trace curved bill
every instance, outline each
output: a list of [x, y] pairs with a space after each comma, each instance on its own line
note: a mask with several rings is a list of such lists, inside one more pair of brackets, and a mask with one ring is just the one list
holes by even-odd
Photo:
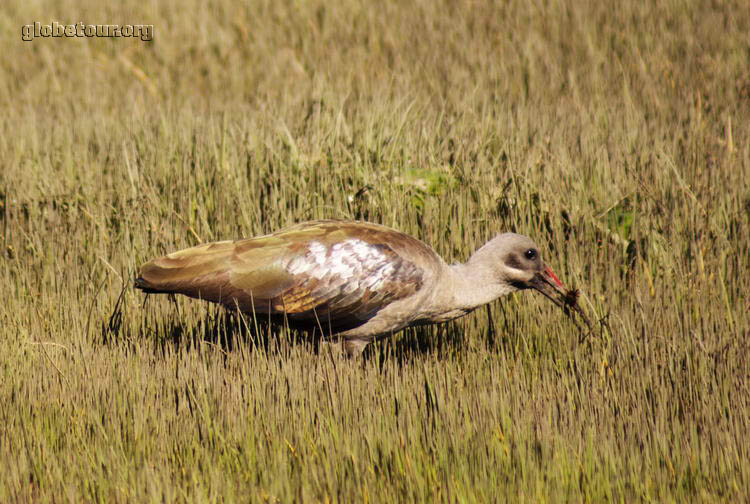
[[538, 291], [559, 307], [578, 325], [570, 312], [571, 309], [578, 313], [590, 331], [592, 326], [577, 302], [579, 293], [577, 289], [567, 289], [562, 283], [550, 267], [544, 264], [542, 270], [538, 271], [532, 279], [528, 282], [528, 286]]

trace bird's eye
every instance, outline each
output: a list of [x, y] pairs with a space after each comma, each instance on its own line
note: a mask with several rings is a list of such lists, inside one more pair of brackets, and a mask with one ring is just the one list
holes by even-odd
[[534, 249], [529, 249], [525, 251], [524, 256], [527, 258], [525, 259], [531, 260], [535, 259], [537, 255], [537, 251]]

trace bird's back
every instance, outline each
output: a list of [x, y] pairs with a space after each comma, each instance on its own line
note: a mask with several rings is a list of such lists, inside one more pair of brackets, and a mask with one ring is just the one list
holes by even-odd
[[342, 221], [314, 221], [296, 225], [268, 235], [254, 238], [205, 244], [179, 251], [151, 261], [142, 267], [136, 286], [148, 292], [178, 293], [218, 303], [250, 313], [282, 316], [294, 325], [327, 328], [338, 332], [361, 325], [390, 303], [417, 294], [440, 269], [442, 261], [432, 249], [417, 239], [387, 227], [369, 223]]

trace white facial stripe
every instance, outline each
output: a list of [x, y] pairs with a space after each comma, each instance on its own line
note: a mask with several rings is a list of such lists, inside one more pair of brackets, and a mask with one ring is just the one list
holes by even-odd
[[525, 282], [529, 281], [533, 277], [533, 273], [527, 270], [515, 268], [505, 265], [505, 275], [507, 279]]

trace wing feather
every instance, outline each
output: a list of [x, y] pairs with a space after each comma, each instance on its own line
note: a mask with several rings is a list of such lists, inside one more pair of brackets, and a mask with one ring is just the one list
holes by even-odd
[[302, 326], [314, 326], [320, 321], [340, 331], [362, 324], [390, 303], [420, 291], [425, 281], [425, 265], [440, 260], [432, 250], [423, 243], [403, 233], [378, 225], [335, 221], [318, 221], [297, 225], [267, 236], [234, 241], [206, 244], [176, 252], [143, 265], [137, 284], [142, 289], [153, 292], [172, 292], [219, 303], [249, 312], [283, 315], [292, 323]]

